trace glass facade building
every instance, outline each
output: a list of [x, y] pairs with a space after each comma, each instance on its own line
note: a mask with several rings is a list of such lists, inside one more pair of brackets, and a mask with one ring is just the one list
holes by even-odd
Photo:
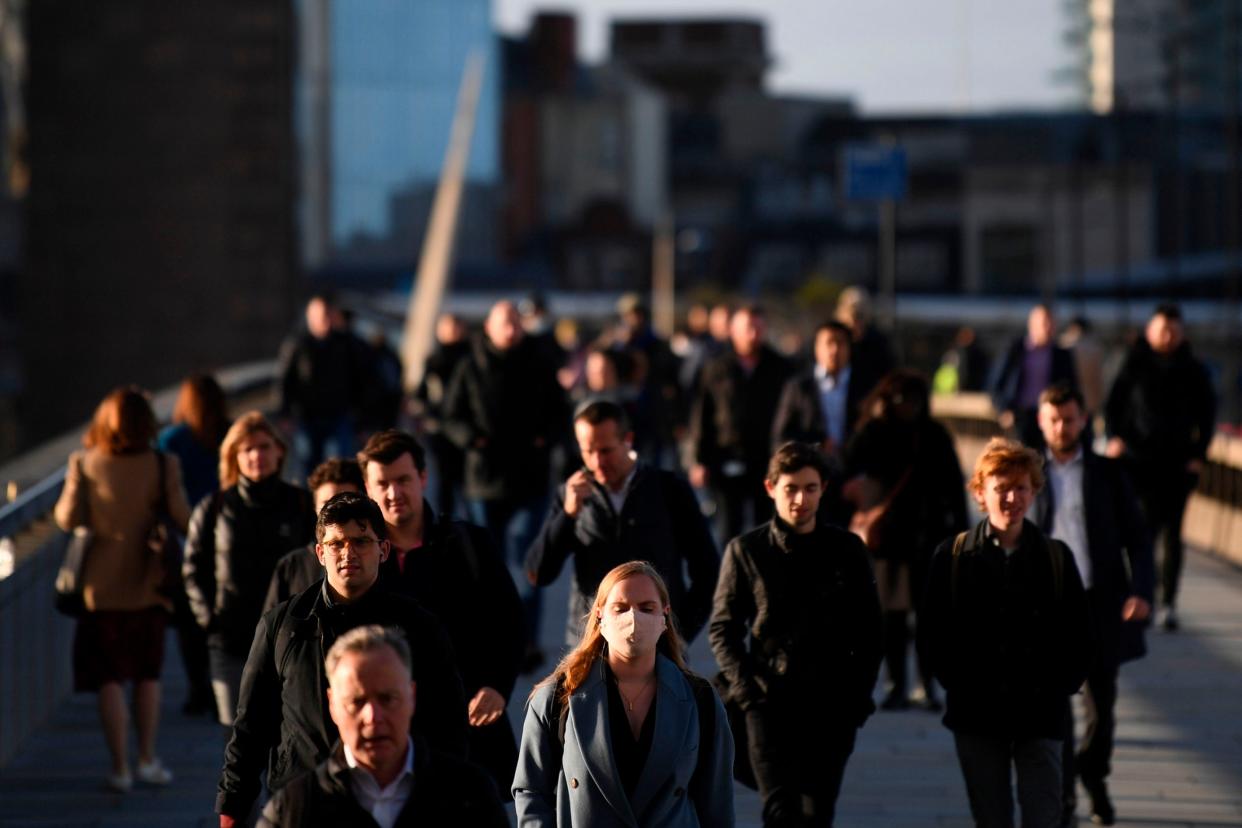
[[486, 63], [467, 169], [468, 187], [458, 236], [460, 249], [476, 257], [493, 249], [488, 217], [499, 175], [500, 69], [496, 38], [492, 30], [490, 0], [369, 0], [363, 3], [340, 0], [298, 0], [301, 41], [297, 86], [301, 176], [300, 217], [303, 261], [311, 271], [341, 267], [368, 269], [411, 268], [416, 262], [422, 232], [445, 153], [467, 56], [479, 52]]

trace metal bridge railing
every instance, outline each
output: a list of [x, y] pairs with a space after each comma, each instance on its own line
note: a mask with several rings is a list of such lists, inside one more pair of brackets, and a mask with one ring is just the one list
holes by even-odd
[[[68, 453], [79, 446], [86, 425], [48, 442], [0, 468], [0, 478], [18, 490], [16, 497], [0, 508], [0, 768], [8, 762], [27, 735], [40, 726], [72, 689], [70, 653], [74, 621], [54, 611], [52, 586], [64, 553], [67, 537], [54, 526], [50, 514], [63, 487]], [[268, 361], [231, 368], [216, 374], [235, 412], [245, 407], [265, 408], [274, 376], [275, 364]], [[178, 389], [174, 387], [157, 393], [152, 402], [158, 418], [163, 422], [169, 419]]]

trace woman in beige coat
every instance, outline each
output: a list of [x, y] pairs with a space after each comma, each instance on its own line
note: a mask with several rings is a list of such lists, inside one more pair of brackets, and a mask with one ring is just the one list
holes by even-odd
[[[184, 531], [189, 515], [178, 458], [152, 451], [157, 424], [144, 392], [133, 387], [115, 389], [99, 405], [83, 442], [86, 449], [70, 456], [64, 488], [53, 512], [58, 525], [67, 532], [84, 525], [94, 534], [83, 565], [82, 577], [85, 612], [78, 620], [73, 649], [75, 691], [97, 693], [100, 718], [113, 763], [107, 786], [122, 793], [134, 784], [126, 756], [128, 712], [122, 683], [132, 680], [139, 753], [135, 776], [149, 784], [166, 784], [173, 778], [154, 753], [160, 703], [160, 678], [168, 603], [157, 590], [163, 576], [162, 560], [147, 543], [163, 504], [171, 521]], [[164, 491], [160, 492], [161, 460], [163, 464]]]

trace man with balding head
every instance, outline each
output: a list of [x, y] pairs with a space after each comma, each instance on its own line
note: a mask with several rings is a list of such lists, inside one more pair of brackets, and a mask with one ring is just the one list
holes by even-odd
[[348, 631], [333, 644], [325, 659], [328, 711], [341, 736], [329, 759], [276, 793], [265, 807], [259, 825], [265, 828], [361, 825], [371, 820], [385, 828], [410, 825], [507, 826], [508, 822], [492, 784], [479, 768], [429, 749], [426, 743], [411, 734], [410, 725], [416, 705], [417, 682], [412, 679], [410, 647], [399, 629], [370, 625]]
[[[445, 401], [443, 433], [465, 452], [465, 494], [473, 521], [489, 529], [506, 559], [519, 569], [547, 508], [550, 481], [549, 452], [568, 428], [569, 409], [553, 367], [525, 339], [517, 309], [511, 301], [499, 301], [491, 309], [485, 321], [483, 335], [473, 341], [470, 353], [455, 370]], [[540, 661], [538, 647], [539, 593], [521, 576], [515, 577], [525, 605], [529, 666]]]

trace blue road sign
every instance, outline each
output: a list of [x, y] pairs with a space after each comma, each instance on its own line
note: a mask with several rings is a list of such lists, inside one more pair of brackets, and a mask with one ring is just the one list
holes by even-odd
[[905, 195], [907, 183], [907, 168], [905, 151], [899, 147], [877, 144], [850, 144], [844, 149], [844, 190], [846, 198], [860, 200], [902, 199]]

